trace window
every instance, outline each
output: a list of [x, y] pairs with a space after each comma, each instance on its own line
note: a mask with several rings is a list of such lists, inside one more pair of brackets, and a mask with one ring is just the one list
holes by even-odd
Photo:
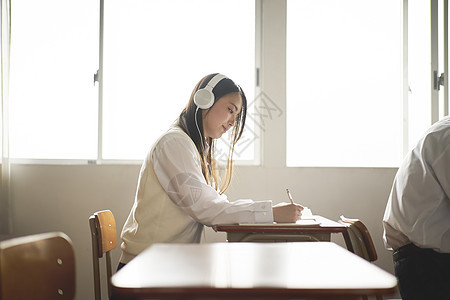
[[292, 166], [365, 166], [375, 167], [397, 166], [402, 157], [402, 47], [402, 14], [401, 1], [385, 0], [381, 1], [339, 0], [303, 1], [287, 0], [287, 165]]
[[[14, 2], [12, 16], [13, 24], [11, 58], [11, 156], [15, 158], [48, 159], [73, 159], [94, 160], [99, 159], [142, 160], [149, 147], [162, 132], [167, 130], [186, 104], [195, 85], [205, 75], [215, 72], [223, 73], [242, 86], [250, 103], [254, 99], [255, 47], [255, 0], [198, 0], [194, 1], [172, 0], [130, 0], [123, 6], [123, 1], [113, 0], [104, 1], [103, 67], [102, 100], [99, 105], [99, 84], [94, 85], [94, 74], [99, 68], [99, 1], [19, 0]], [[254, 141], [249, 138], [252, 126], [250, 121], [249, 129], [236, 149], [235, 160], [254, 160]], [[102, 152], [98, 153], [100, 142]]]
[[72, 0], [68, 1], [52, 0], [41, 1], [27, 0], [21, 0], [13, 2], [12, 15], [10, 82], [10, 153], [13, 158], [61, 159], [95, 159], [97, 148], [97, 89], [93, 83], [93, 76], [98, 64], [98, 28], [99, 10], [97, 1], [87, 0]]
[[[192, 91], [198, 81], [205, 75], [218, 72], [227, 75], [243, 88], [250, 103], [254, 97], [255, 43], [255, 4], [253, 0], [222, 0], [218, 1], [202, 0], [195, 1], [175, 0], [159, 0], [155, 1], [139, 0], [129, 0], [125, 6], [120, 0], [105, 1], [105, 11], [103, 125], [103, 159], [142, 159], [155, 139], [164, 132], [177, 117], [188, 101]], [[235, 159], [253, 160], [254, 143], [244, 143], [250, 139], [244, 136], [236, 148]]]

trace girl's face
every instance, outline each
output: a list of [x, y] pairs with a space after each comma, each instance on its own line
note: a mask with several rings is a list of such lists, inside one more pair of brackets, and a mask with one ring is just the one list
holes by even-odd
[[211, 108], [202, 111], [203, 123], [203, 128], [205, 137], [210, 137], [216, 139], [220, 138], [224, 133], [234, 126], [236, 118], [241, 111], [242, 107], [242, 98], [239, 92], [228, 94], [218, 99]]

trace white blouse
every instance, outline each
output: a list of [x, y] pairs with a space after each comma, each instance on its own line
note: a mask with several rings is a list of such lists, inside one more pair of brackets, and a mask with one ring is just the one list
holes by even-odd
[[153, 152], [152, 160], [155, 173], [161, 185], [168, 195], [171, 200], [185, 211], [189, 215], [200, 223], [207, 225], [238, 223], [268, 223], [273, 222], [272, 207], [272, 201], [254, 201], [247, 199], [243, 199], [231, 202], [227, 198], [224, 194], [220, 195], [214, 188], [208, 185], [203, 175], [199, 155], [195, 145], [187, 134], [178, 127], [174, 127], [165, 135], [158, 142]]

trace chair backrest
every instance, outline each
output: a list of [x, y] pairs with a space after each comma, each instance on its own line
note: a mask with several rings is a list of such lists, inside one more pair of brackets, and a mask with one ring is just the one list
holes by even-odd
[[370, 234], [366, 226], [358, 219], [351, 219], [341, 216], [338, 222], [347, 226], [347, 232], [343, 235], [348, 249], [354, 253], [367, 260], [371, 262], [377, 260], [377, 254]]
[[111, 285], [110, 281], [112, 274], [110, 251], [117, 247], [117, 232], [115, 219], [113, 213], [109, 210], [102, 210], [104, 211], [99, 211], [90, 216], [89, 220], [92, 242], [93, 261], [94, 281], [94, 285], [95, 299], [101, 299], [101, 289], [99, 265], [99, 259], [103, 257], [103, 254], [106, 254], [106, 260], [108, 295], [111, 298]]
[[52, 232], [16, 238], [0, 242], [0, 300], [21, 299], [74, 299], [75, 295], [75, 261], [72, 243], [69, 237], [61, 232]]

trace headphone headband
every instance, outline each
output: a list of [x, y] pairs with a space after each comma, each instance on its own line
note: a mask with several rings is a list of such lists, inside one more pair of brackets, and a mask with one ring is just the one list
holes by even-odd
[[221, 80], [226, 78], [226, 76], [221, 74], [216, 74], [208, 83], [205, 88], [210, 88], [212, 92], [212, 90]]

